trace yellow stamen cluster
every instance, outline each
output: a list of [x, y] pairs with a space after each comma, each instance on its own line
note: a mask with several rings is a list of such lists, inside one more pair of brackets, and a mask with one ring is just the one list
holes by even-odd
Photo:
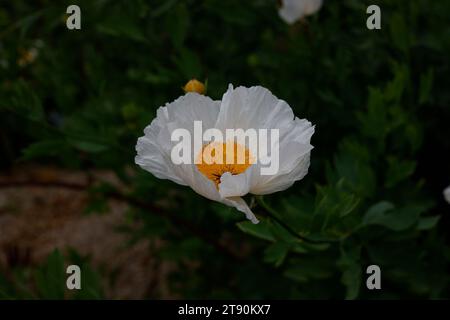
[[[215, 183], [217, 188], [220, 183], [220, 178], [224, 173], [229, 172], [233, 175], [237, 175], [245, 172], [250, 165], [255, 162], [247, 148], [237, 143], [231, 141], [226, 143], [218, 142], [213, 142], [204, 146], [198, 156], [196, 165], [198, 169], [202, 174]], [[227, 157], [227, 151], [228, 153], [228, 160]]]

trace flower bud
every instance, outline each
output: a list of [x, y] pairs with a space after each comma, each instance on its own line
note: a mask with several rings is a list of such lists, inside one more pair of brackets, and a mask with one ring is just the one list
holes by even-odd
[[196, 92], [200, 94], [204, 94], [206, 90], [206, 89], [205, 85], [201, 82], [195, 79], [191, 79], [193, 80], [188, 81], [184, 87], [183, 86], [183, 90], [187, 93], [188, 92]]

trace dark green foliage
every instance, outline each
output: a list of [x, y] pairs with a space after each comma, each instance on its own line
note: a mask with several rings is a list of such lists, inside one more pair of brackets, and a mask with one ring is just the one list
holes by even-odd
[[[13, 273], [0, 274], [0, 297], [3, 299], [42, 299], [51, 300], [68, 298], [77, 299], [101, 299], [103, 295], [99, 279], [99, 275], [94, 271], [85, 258], [80, 257], [75, 251], [71, 250], [70, 253], [71, 257], [66, 259], [62, 255], [59, 250], [54, 250], [43, 264], [35, 269], [25, 268], [16, 268]], [[68, 290], [66, 287], [66, 280], [68, 276], [66, 273], [66, 267], [70, 264], [75, 264], [79, 266], [81, 270], [81, 286], [82, 290]]]
[[[450, 182], [450, 107], [449, 74], [450, 30], [448, 22], [449, 1], [407, 0], [384, 0], [377, 3], [382, 9], [382, 30], [370, 31], [366, 28], [366, 8], [370, 1], [326, 1], [320, 12], [293, 26], [286, 25], [277, 15], [276, 1], [207, 0], [163, 1], [87, 1], [71, 1], [82, 8], [82, 31], [67, 31], [63, 17], [68, 1], [11, 1], [0, 7], [0, 164], [6, 169], [19, 161], [48, 163], [74, 169], [97, 168], [114, 170], [127, 187], [127, 198], [132, 199], [129, 222], [141, 221], [141, 229], [130, 236], [132, 242], [161, 237], [168, 244], [159, 251], [159, 258], [175, 261], [179, 268], [170, 277], [170, 290], [187, 298], [275, 298], [344, 299], [449, 298], [449, 205], [444, 202], [442, 191]], [[181, 87], [193, 77], [208, 81], [208, 95], [219, 100], [228, 85], [263, 85], [290, 104], [297, 116], [308, 119], [316, 124], [310, 170], [307, 176], [288, 190], [256, 200], [254, 210], [262, 222], [254, 226], [235, 210], [206, 200], [187, 188], [157, 179], [134, 165], [135, 144], [143, 129], [155, 116], [156, 109], [182, 94]], [[17, 270], [13, 283], [0, 275], [0, 295], [6, 298], [64, 298], [63, 257], [56, 251], [41, 268], [31, 271]], [[107, 212], [106, 199], [116, 192], [108, 185], [91, 190], [92, 204], [87, 211]], [[366, 267], [372, 264], [380, 265], [382, 273], [382, 291], [366, 290]], [[84, 285], [89, 289], [74, 298], [101, 298], [97, 273], [90, 270]], [[22, 51], [37, 48], [39, 55], [25, 67], [17, 64]], [[31, 276], [36, 283], [36, 291], [23, 290], [22, 286]], [[132, 229], [125, 225], [117, 231], [127, 232]], [[163, 203], [163, 214], [154, 204]], [[199, 263], [197, 268], [188, 267], [192, 261]], [[129, 175], [129, 166], [136, 172]]]

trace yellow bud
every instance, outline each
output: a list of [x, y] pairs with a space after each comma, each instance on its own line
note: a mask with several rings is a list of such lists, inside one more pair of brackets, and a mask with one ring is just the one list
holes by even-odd
[[206, 90], [206, 89], [205, 85], [201, 82], [195, 79], [191, 79], [193, 80], [188, 81], [186, 85], [183, 88], [183, 89], [186, 93], [189, 92], [196, 92], [200, 94], [204, 94]]

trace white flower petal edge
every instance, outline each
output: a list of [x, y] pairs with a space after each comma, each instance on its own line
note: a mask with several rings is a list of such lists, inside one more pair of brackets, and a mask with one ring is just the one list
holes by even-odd
[[236, 175], [226, 174], [222, 175], [219, 190], [222, 197], [242, 196], [248, 193], [259, 195], [269, 194], [287, 189], [296, 181], [300, 180], [307, 174], [309, 166], [310, 152], [313, 148], [310, 141], [315, 129], [307, 119], [299, 119], [295, 117], [291, 108], [286, 102], [277, 98], [267, 89], [259, 86], [250, 88], [240, 87], [234, 89], [230, 86], [222, 101], [216, 127], [221, 130], [233, 128], [241, 128], [245, 130], [250, 128], [279, 129], [280, 134], [279, 149], [279, 172], [274, 175], [261, 175], [260, 166], [257, 162], [243, 173]]
[[[315, 129], [308, 120], [296, 118], [288, 104], [284, 101], [277, 98], [268, 90], [259, 86], [249, 88], [243, 87], [234, 88], [230, 85], [221, 102], [212, 100], [196, 93], [189, 93], [157, 110], [157, 116], [144, 131], [145, 135], [138, 139], [136, 147], [137, 155], [134, 161], [145, 170], [162, 179], [168, 179], [181, 185], [189, 186], [198, 193], [211, 200], [220, 202], [233, 207], [245, 214], [247, 218], [254, 223], [259, 222], [242, 197], [249, 193], [260, 195], [284, 190], [291, 186], [294, 182], [303, 178], [308, 171], [311, 148], [310, 139]], [[195, 164], [188, 164], [176, 165], [172, 163], [170, 155], [173, 147], [176, 143], [170, 140], [172, 130], [178, 128], [185, 128], [193, 135], [193, 125], [196, 120], [202, 121], [204, 131], [209, 128], [217, 128], [223, 132], [227, 129], [279, 129], [280, 134], [279, 145], [279, 170], [275, 175], [267, 176], [261, 175], [259, 163], [252, 164], [244, 173], [233, 175], [228, 172], [223, 174], [217, 187], [213, 182], [200, 172]]]
[[298, 20], [305, 16], [314, 14], [316, 12], [321, 8], [323, 1], [321, 0], [282, 0], [282, 5], [278, 12], [280, 16], [286, 23], [291, 24], [295, 23]]
[[213, 127], [216, 121], [219, 110], [220, 102], [214, 101], [208, 97], [195, 93], [189, 93], [180, 97], [171, 103], [167, 103], [164, 107], [160, 107], [157, 111], [157, 117], [144, 130], [144, 136], [138, 139], [136, 147], [137, 155], [134, 162], [158, 178], [163, 179], [168, 179], [182, 185], [188, 185], [186, 178], [192, 176], [192, 168], [183, 166], [177, 166], [172, 163], [170, 155], [174, 143], [170, 140], [172, 130], [176, 128], [184, 128], [190, 131], [192, 135], [194, 121], [201, 120], [205, 129]]
[[450, 186], [446, 188], [443, 192], [444, 197], [447, 202], [450, 203]]
[[138, 139], [136, 147], [137, 155], [134, 161], [145, 170], [150, 172], [158, 178], [163, 179], [168, 179], [179, 184], [189, 186], [198, 193], [212, 200], [218, 201], [220, 197], [212, 182], [205, 177], [197, 170], [196, 166], [187, 164], [177, 165], [173, 164], [171, 157], [171, 151], [176, 143], [171, 141], [171, 134], [172, 130], [179, 128], [187, 129], [193, 137], [194, 125], [194, 121], [202, 121], [204, 130], [214, 127], [219, 110], [220, 102], [196, 93], [187, 93], [171, 103], [167, 103], [164, 107], [160, 107], [157, 111], [157, 117], [144, 130], [145, 135]]

